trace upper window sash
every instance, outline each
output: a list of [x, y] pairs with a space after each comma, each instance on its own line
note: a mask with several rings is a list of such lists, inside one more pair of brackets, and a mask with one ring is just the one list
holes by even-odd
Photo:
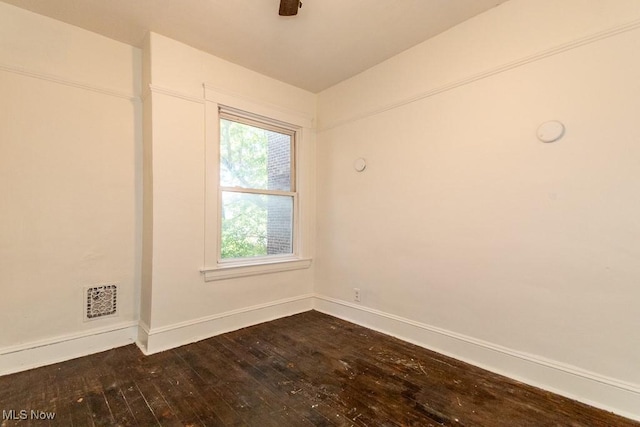
[[[267, 118], [256, 119], [255, 116], [250, 117], [235, 110], [230, 110], [220, 107], [219, 110], [219, 120], [225, 120], [246, 125], [289, 136], [290, 140], [289, 155], [289, 169], [290, 175], [289, 186], [288, 193], [295, 193], [297, 185], [296, 180], [296, 149], [297, 129], [290, 127], [285, 127], [284, 124], [279, 124]], [[224, 182], [220, 182], [220, 187], [231, 190], [234, 187], [240, 188], [262, 190], [274, 190], [272, 189], [267, 189], [251, 186], [226, 186]], [[218, 160], [220, 165], [222, 159]]]

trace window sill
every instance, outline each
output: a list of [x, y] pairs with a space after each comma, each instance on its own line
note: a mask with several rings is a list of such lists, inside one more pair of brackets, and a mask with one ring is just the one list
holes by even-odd
[[288, 259], [284, 260], [270, 261], [257, 264], [239, 264], [205, 268], [199, 270], [203, 273], [205, 281], [212, 281], [223, 280], [233, 278], [252, 276], [272, 273], [309, 268], [312, 262], [312, 259]]

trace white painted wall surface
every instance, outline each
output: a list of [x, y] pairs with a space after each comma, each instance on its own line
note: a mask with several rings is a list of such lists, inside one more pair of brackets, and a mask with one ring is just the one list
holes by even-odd
[[[0, 195], [0, 373], [5, 369], [5, 357], [17, 357], [23, 350], [58, 341], [72, 341], [99, 330], [107, 335], [102, 344], [72, 349], [66, 356], [130, 342], [120, 334], [113, 342], [109, 341], [109, 331], [122, 331], [137, 322], [141, 240], [139, 229], [141, 222], [141, 140], [139, 91], [140, 50], [0, 2]], [[118, 282], [118, 317], [83, 323], [83, 287]], [[30, 360], [23, 359], [16, 362], [29, 366]]]
[[511, 0], [441, 34], [367, 70], [355, 77], [344, 81], [322, 92], [319, 101], [318, 128], [323, 129], [344, 121], [402, 102], [419, 94], [492, 70], [496, 67], [511, 64], [583, 38], [587, 38], [612, 28], [618, 28], [635, 22], [640, 11], [640, 2], [633, 0], [515, 0]]
[[[0, 2], [0, 325], [0, 374], [131, 342], [133, 325], [140, 319], [141, 346], [149, 353], [314, 306], [441, 350], [479, 364], [639, 419], [640, 345], [635, 338], [638, 323], [640, 232], [638, 141], [640, 5], [636, 0], [512, 0], [316, 96], [212, 56], [153, 33], [142, 51]], [[307, 222], [317, 254], [311, 269], [205, 283], [199, 271], [204, 262], [204, 114], [203, 83], [258, 103], [315, 116], [318, 103], [318, 204], [315, 210], [315, 159], [308, 155], [305, 181], [318, 224]], [[82, 288], [87, 285], [119, 281], [119, 317], [82, 323]], [[539, 123], [553, 119], [564, 121], [568, 131], [561, 141], [545, 146], [534, 137]], [[351, 165], [357, 157], [367, 158], [367, 170], [358, 175]], [[316, 151], [315, 133], [311, 133], [306, 153]], [[353, 287], [361, 289], [361, 303], [352, 303]], [[144, 123], [139, 94], [144, 91]]]
[[[150, 178], [145, 184], [145, 193], [152, 195], [152, 229], [150, 237], [150, 270], [146, 285], [149, 301], [142, 302], [150, 307], [150, 317], [141, 344], [146, 351], [151, 352], [209, 336], [227, 330], [301, 310], [297, 304], [299, 299], [305, 300], [304, 309], [311, 309], [312, 269], [307, 269], [205, 283], [201, 270], [204, 266], [205, 230], [205, 191], [218, 191], [205, 186], [205, 111], [203, 82], [219, 90], [259, 103], [315, 116], [315, 95], [263, 76], [152, 32], [149, 42], [148, 67], [152, 91], [145, 100], [145, 105], [150, 104], [151, 116], [148, 143], [151, 147], [145, 151], [152, 169]], [[313, 177], [315, 160], [309, 156], [300, 165], [305, 168], [307, 198], [314, 199]], [[257, 312], [272, 303], [283, 307], [247, 320], [242, 313]], [[312, 157], [315, 152], [315, 136], [310, 133], [303, 143]], [[239, 320], [232, 324], [223, 324], [222, 318], [232, 317], [233, 312]]]
[[[318, 229], [315, 288], [320, 297], [350, 308], [341, 314], [358, 319], [358, 308], [418, 324], [499, 348], [632, 390], [630, 402], [610, 401], [604, 405], [638, 418], [640, 341], [635, 338], [640, 320], [636, 303], [640, 300], [640, 154], [638, 116], [640, 109], [640, 1], [544, 1], [512, 0], [347, 81], [319, 94], [318, 172]], [[568, 127], [564, 138], [551, 145], [536, 140], [536, 128], [547, 120], [560, 120]], [[359, 156], [368, 159], [366, 172], [355, 173], [352, 164]], [[527, 375], [503, 363], [497, 369], [523, 379]], [[361, 303], [353, 305], [353, 288], [361, 289]], [[458, 356], [465, 356], [453, 344], [445, 350]], [[606, 37], [588, 38], [611, 28]], [[594, 400], [573, 389], [574, 397]]]

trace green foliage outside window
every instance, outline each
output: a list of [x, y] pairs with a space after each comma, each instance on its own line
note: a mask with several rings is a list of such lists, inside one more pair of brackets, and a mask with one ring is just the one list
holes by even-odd
[[223, 119], [220, 123], [220, 174], [221, 186], [230, 187], [238, 187], [260, 189], [266, 189], [268, 182], [267, 162], [268, 150], [268, 131], [260, 128]]
[[261, 127], [260, 123], [253, 125], [222, 116], [220, 123], [220, 175], [221, 197], [221, 259], [241, 258], [292, 253], [293, 217], [294, 196], [291, 190], [293, 186], [291, 179], [292, 134], [286, 130], [282, 132]]
[[[267, 189], [268, 176], [267, 171], [268, 135], [266, 130], [227, 120], [220, 120], [220, 178], [222, 186]], [[265, 196], [249, 194], [223, 192], [222, 205], [222, 235], [221, 254], [222, 258], [237, 258], [267, 255], [267, 210]]]
[[223, 259], [259, 256], [267, 255], [267, 214], [265, 196], [230, 193], [223, 193], [222, 228], [222, 241], [221, 250]]

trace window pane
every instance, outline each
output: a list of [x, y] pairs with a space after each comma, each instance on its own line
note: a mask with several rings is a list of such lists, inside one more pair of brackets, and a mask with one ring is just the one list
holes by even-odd
[[221, 255], [223, 259], [261, 256], [293, 253], [292, 235], [293, 223], [293, 197], [241, 193], [222, 191], [222, 216]]
[[294, 191], [291, 187], [291, 135], [277, 132], [246, 124], [224, 119], [220, 119], [220, 186], [289, 191]]

